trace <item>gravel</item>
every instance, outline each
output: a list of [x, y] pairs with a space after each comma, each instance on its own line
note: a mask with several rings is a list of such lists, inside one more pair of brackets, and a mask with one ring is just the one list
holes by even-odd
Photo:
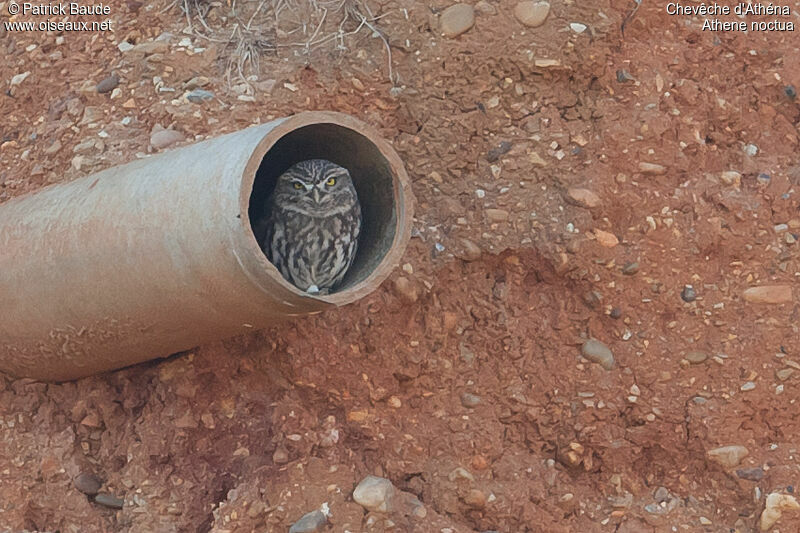
[[590, 339], [584, 343], [581, 350], [582, 354], [586, 359], [599, 364], [606, 370], [611, 370], [614, 365], [614, 357], [612, 351], [603, 343], [595, 339]]

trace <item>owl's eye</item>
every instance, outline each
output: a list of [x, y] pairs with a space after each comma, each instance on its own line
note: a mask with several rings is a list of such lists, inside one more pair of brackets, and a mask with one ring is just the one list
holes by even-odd
[[295, 190], [300, 190], [304, 189], [304, 186], [299, 182], [294, 182], [293, 185]]
[[334, 186], [336, 183], [336, 179], [335, 177], [331, 177], [325, 182], [327, 186]]

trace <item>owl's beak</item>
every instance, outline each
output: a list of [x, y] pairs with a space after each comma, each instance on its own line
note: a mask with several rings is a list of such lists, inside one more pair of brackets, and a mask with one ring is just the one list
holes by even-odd
[[315, 202], [315, 203], [319, 204], [320, 200], [320, 193], [319, 189], [315, 187], [313, 190], [313, 198]]

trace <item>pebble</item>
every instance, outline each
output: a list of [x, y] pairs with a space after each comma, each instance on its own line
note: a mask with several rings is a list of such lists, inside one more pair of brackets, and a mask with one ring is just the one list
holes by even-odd
[[167, 52], [169, 47], [168, 43], [165, 41], [153, 41], [149, 42], [146, 42], [135, 45], [131, 50], [132, 52], [137, 53], [141, 53], [145, 55], [149, 55], [157, 53], [161, 53], [162, 54]]
[[633, 275], [639, 272], [639, 262], [629, 262], [624, 265], [621, 272], [625, 275]]
[[784, 92], [788, 98], [792, 99], [790, 100], [795, 100], [797, 96], [797, 92], [796, 88], [792, 85], [791, 84], [784, 87]]
[[474, 9], [471, 5], [463, 3], [459, 3], [446, 8], [441, 14], [439, 20], [440, 31], [445, 37], [452, 38], [462, 34], [470, 29], [474, 25], [475, 19]]
[[73, 480], [74, 486], [81, 492], [90, 496], [94, 496], [98, 493], [101, 486], [101, 482], [94, 474], [87, 472], [82, 472]]
[[507, 221], [509, 217], [509, 211], [502, 209], [495, 209], [491, 208], [485, 210], [486, 215], [489, 221], [496, 223]]
[[739, 478], [751, 481], [760, 481], [764, 477], [765, 471], [760, 467], [753, 467], [755, 468], [737, 469], [736, 474]]
[[477, 244], [470, 240], [465, 238], [460, 239], [463, 250], [459, 257], [463, 260], [469, 262], [478, 260], [482, 254], [481, 248]]
[[481, 509], [485, 507], [487, 499], [485, 494], [481, 490], [475, 489], [471, 489], [464, 498], [464, 502], [471, 507], [477, 509]]
[[487, 15], [495, 15], [497, 12], [496, 8], [488, 2], [484, 0], [481, 0], [475, 4], [475, 9], [482, 14]]
[[606, 370], [611, 370], [614, 365], [614, 357], [612, 351], [603, 343], [595, 339], [589, 339], [582, 345], [581, 352], [586, 359], [599, 364]]
[[751, 303], [776, 304], [787, 303], [791, 302], [793, 298], [792, 291], [792, 287], [788, 285], [764, 285], [766, 286], [753, 287], [746, 289], [743, 293], [744, 300]]
[[44, 154], [47, 155], [52, 155], [56, 153], [62, 148], [62, 144], [59, 140], [55, 140], [49, 147], [44, 150]]
[[569, 188], [567, 192], [569, 199], [574, 203], [582, 207], [589, 208], [593, 208], [598, 206], [601, 204], [601, 200], [599, 196], [591, 190], [584, 188]]
[[30, 75], [30, 71], [26, 71], [26, 72], [18, 74], [12, 77], [10, 81], [10, 86], [12, 87], [20, 84]]
[[170, 146], [185, 139], [184, 135], [178, 131], [166, 129], [155, 131], [151, 134], [150, 141], [151, 146], [156, 149], [159, 150]]
[[645, 162], [639, 162], [639, 170], [644, 174], [656, 175], [660, 175], [665, 174], [667, 169], [662, 165], [653, 163]]
[[657, 503], [661, 503], [669, 501], [671, 497], [670, 491], [665, 487], [661, 486], [656, 489], [654, 494], [654, 498]]
[[695, 290], [692, 285], [685, 285], [681, 293], [682, 300], [688, 303], [695, 301], [697, 296]]
[[631, 81], [635, 81], [635, 79], [627, 70], [623, 69], [616, 70], [616, 78], [619, 83], [623, 83]]
[[102, 94], [110, 92], [118, 86], [120, 81], [119, 77], [115, 74], [112, 75], [102, 80], [96, 85], [96, 89], [98, 93]]
[[612, 233], [597, 229], [594, 230], [595, 237], [598, 242], [601, 246], [610, 248], [614, 247], [619, 244], [618, 238]]
[[214, 93], [203, 89], [197, 88], [186, 94], [186, 99], [193, 103], [201, 103], [204, 101], [212, 100], [214, 97]]
[[129, 51], [133, 49], [134, 45], [126, 41], [121, 41], [117, 46], [120, 52], [124, 53]]
[[622, 313], [621, 309], [619, 307], [615, 307], [611, 309], [609, 316], [614, 319], [618, 319], [621, 317]]
[[749, 391], [755, 389], [756, 385], [753, 381], [748, 381], [741, 385], [740, 390], [743, 391]]
[[785, 381], [791, 377], [791, 376], [795, 371], [794, 369], [790, 368], [786, 368], [776, 371], [776, 377], [781, 381]]
[[407, 303], [413, 304], [419, 299], [419, 291], [416, 285], [407, 278], [402, 276], [396, 279], [394, 283], [395, 292], [399, 297]]
[[487, 152], [486, 158], [488, 162], [494, 162], [498, 160], [501, 156], [509, 152], [512, 147], [511, 143], [507, 141], [502, 141], [495, 147], [491, 149]]
[[752, 157], [758, 154], [758, 148], [756, 145], [749, 143], [750, 144], [746, 144], [743, 148], [744, 153], [748, 156]]
[[327, 525], [327, 517], [321, 510], [315, 510], [304, 515], [289, 528], [289, 533], [313, 533], [321, 530]]
[[385, 512], [389, 511], [389, 501], [394, 494], [396, 490], [391, 481], [387, 479], [370, 475], [367, 476], [358, 484], [353, 493], [353, 499], [360, 505], [370, 511]]
[[581, 23], [574, 22], [569, 24], [570, 27], [574, 32], [579, 34], [584, 32], [587, 28], [587, 26]]
[[124, 502], [124, 500], [106, 492], [102, 492], [97, 494], [94, 498], [94, 502], [107, 507], [114, 509], [122, 509]]
[[762, 531], [767, 531], [781, 518], [783, 511], [795, 510], [800, 510], [800, 505], [794, 496], [788, 494], [770, 493], [766, 499], [765, 508], [760, 517], [759, 526]]
[[726, 468], [730, 468], [739, 464], [741, 460], [750, 453], [746, 447], [739, 445], [731, 445], [717, 448], [707, 451], [707, 458]]
[[694, 364], [700, 364], [706, 361], [708, 357], [706, 353], [698, 351], [691, 351], [686, 354], [685, 358], [689, 363]]
[[545, 21], [550, 11], [550, 3], [543, 1], [523, 1], [517, 3], [514, 9], [514, 16], [524, 25], [530, 27], [537, 27], [542, 25]]
[[720, 177], [722, 182], [727, 185], [734, 185], [738, 187], [741, 183], [741, 173], [736, 171], [730, 170], [722, 172]]
[[480, 404], [481, 400], [479, 396], [469, 393], [463, 393], [461, 396], [461, 404], [465, 407], [469, 408], [473, 408]]

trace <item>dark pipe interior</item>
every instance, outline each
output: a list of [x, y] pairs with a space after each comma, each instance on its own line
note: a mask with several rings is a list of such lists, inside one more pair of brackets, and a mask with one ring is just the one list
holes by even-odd
[[353, 179], [362, 209], [362, 226], [357, 255], [343, 282], [336, 290], [345, 289], [365, 279], [377, 266], [389, 250], [394, 239], [396, 227], [395, 201], [391, 168], [388, 162], [370, 140], [353, 130], [333, 124], [315, 124], [294, 130], [281, 138], [265, 155], [257, 171], [249, 206], [249, 219], [257, 239], [261, 242], [263, 229], [258, 227], [257, 222], [266, 216], [265, 208], [266, 200], [274, 189], [277, 178], [291, 166], [300, 161], [319, 158], [328, 160], [348, 169]]

